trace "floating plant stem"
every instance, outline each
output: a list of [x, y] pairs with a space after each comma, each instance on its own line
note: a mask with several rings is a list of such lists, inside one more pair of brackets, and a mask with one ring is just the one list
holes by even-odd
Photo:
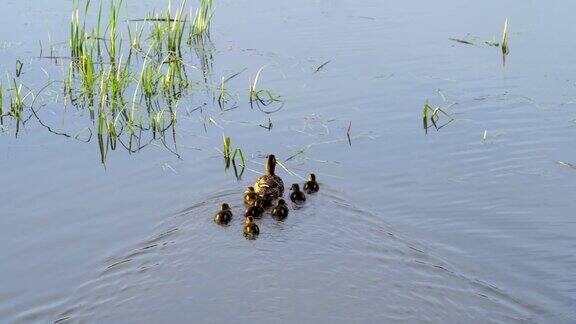
[[240, 166], [245, 167], [245, 160], [241, 149], [237, 147], [232, 156], [232, 161], [235, 161], [236, 155], [238, 154], [240, 158], [240, 162], [241, 162]]
[[351, 126], [352, 122], [350, 121], [347, 129], [347, 133], [346, 133], [349, 145], [351, 146]]
[[[427, 100], [424, 104], [422, 112], [423, 129], [427, 132], [429, 127], [428, 122], [429, 120], [438, 131], [441, 128], [454, 120], [454, 118], [443, 109], [439, 107], [432, 108]], [[440, 118], [440, 113], [441, 113], [448, 118], [448, 122], [447, 122], [440, 126], [439, 127], [437, 123]]]
[[16, 77], [19, 77], [21, 73], [23, 67], [23, 63], [18, 59], [16, 61], [16, 66], [15, 70], [16, 74]]

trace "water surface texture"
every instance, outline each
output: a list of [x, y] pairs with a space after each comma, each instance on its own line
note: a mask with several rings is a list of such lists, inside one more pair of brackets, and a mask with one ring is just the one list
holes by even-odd
[[[204, 62], [194, 49], [186, 53], [199, 86], [180, 100], [178, 125], [167, 146], [157, 141], [132, 154], [120, 146], [108, 152], [104, 165], [95, 136], [86, 141], [90, 120], [84, 110], [62, 105], [55, 86], [42, 95], [41, 119], [55, 130], [78, 136], [67, 137], [54, 134], [32, 119], [16, 134], [13, 126], [2, 127], [0, 146], [0, 320], [9, 323], [161, 322], [254, 323], [400, 323], [576, 323], [576, 226], [574, 193], [576, 174], [576, 74], [573, 14], [576, 4], [568, 1], [356, 1], [298, 0], [287, 2], [217, 0]], [[67, 56], [71, 1], [4, 1], [0, 15], [0, 70], [6, 107], [16, 60], [24, 62], [19, 82], [36, 91], [51, 80], [60, 79], [67, 59], [39, 59], [41, 40], [44, 57], [52, 41], [61, 56]], [[264, 155], [274, 153], [292, 172], [277, 168], [286, 183], [301, 182], [309, 171], [317, 173], [322, 189], [301, 208], [293, 207], [284, 223], [265, 216], [259, 223], [262, 234], [254, 241], [242, 237], [242, 192], [263, 170]], [[247, 96], [249, 80], [265, 64], [260, 83], [283, 97], [284, 103], [278, 111], [250, 107]], [[225, 170], [221, 152], [223, 134], [231, 137], [233, 148], [241, 147], [248, 163], [239, 180], [232, 168]], [[433, 107], [442, 106], [455, 120], [439, 128], [422, 129], [422, 106], [427, 99]], [[121, 22], [166, 9], [167, 1], [126, 1]], [[220, 110], [208, 88], [239, 72], [227, 85], [236, 100], [231, 110]], [[229, 227], [219, 227], [211, 220], [220, 203], [229, 202], [235, 215]], [[506, 17], [510, 52], [503, 65], [501, 50], [484, 42], [499, 41]], [[93, 5], [90, 21], [96, 16], [97, 6]], [[449, 39], [469, 40], [473, 46]], [[438, 127], [448, 120], [441, 114]], [[118, 35], [127, 38], [124, 27]]]

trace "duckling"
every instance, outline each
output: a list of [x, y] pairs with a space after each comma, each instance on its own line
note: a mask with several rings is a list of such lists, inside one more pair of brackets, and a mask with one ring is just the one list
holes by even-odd
[[254, 205], [258, 196], [255, 191], [254, 188], [255, 187], [250, 186], [249, 188], [248, 186], [244, 193], [244, 203], [247, 205]]
[[305, 202], [306, 200], [306, 198], [304, 194], [300, 189], [298, 184], [292, 184], [291, 190], [293, 191], [290, 195], [290, 199], [295, 203], [301, 204]]
[[224, 225], [229, 223], [232, 217], [232, 212], [228, 204], [224, 203], [223, 205], [222, 203], [221, 209], [215, 214], [214, 218], [214, 222], [221, 225]]
[[264, 212], [264, 208], [262, 206], [262, 201], [259, 199], [257, 199], [254, 205], [249, 206], [245, 211], [245, 217], [247, 217], [251, 216], [255, 218], [260, 218]]
[[316, 177], [314, 173], [311, 173], [310, 172], [308, 181], [305, 183], [303, 189], [309, 194], [314, 193], [319, 191], [319, 185], [316, 180]]
[[283, 195], [284, 188], [284, 184], [281, 178], [275, 174], [276, 157], [271, 153], [266, 160], [266, 174], [262, 176], [257, 179], [253, 186], [255, 190], [258, 195], [263, 196], [269, 195], [273, 199], [277, 199]]
[[259, 202], [261, 207], [265, 209], [272, 207], [272, 202], [274, 199], [271, 194], [267, 194], [263, 196], [258, 196], [256, 200]]
[[278, 204], [277, 206], [273, 208], [272, 213], [273, 216], [280, 220], [284, 219], [288, 216], [289, 210], [284, 199], [279, 199]]
[[249, 236], [255, 236], [259, 234], [259, 229], [258, 225], [254, 223], [254, 219], [252, 216], [248, 216], [245, 220], [244, 228], [243, 229], [244, 235]]

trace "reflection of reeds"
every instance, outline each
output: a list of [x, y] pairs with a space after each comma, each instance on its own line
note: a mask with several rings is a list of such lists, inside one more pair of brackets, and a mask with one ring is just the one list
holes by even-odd
[[212, 71], [213, 57], [214, 46], [209, 38], [199, 37], [194, 37], [190, 39], [189, 44], [192, 48], [198, 59], [200, 67], [203, 77], [205, 83], [208, 84], [210, 81], [210, 76]]

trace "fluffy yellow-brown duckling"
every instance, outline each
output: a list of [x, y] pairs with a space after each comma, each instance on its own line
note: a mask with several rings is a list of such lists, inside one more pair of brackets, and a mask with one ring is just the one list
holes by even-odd
[[309, 194], [314, 193], [319, 191], [319, 185], [316, 180], [316, 177], [314, 173], [311, 173], [310, 172], [308, 181], [304, 184], [303, 189]]
[[291, 191], [293, 192], [290, 194], [290, 198], [294, 203], [303, 204], [306, 200], [306, 198], [304, 194], [300, 189], [298, 184], [292, 184]]
[[280, 177], [275, 174], [276, 159], [274, 155], [270, 154], [266, 160], [266, 173], [262, 176], [257, 179], [253, 186], [255, 191], [258, 195], [263, 197], [268, 196], [273, 199], [277, 199], [283, 195], [284, 187], [283, 181]]
[[263, 215], [264, 211], [264, 209], [262, 206], [262, 201], [259, 199], [257, 199], [254, 205], [249, 206], [245, 211], [245, 217], [249, 217], [250, 216], [255, 218], [259, 218]]
[[289, 210], [284, 199], [279, 199], [277, 206], [273, 208], [272, 212], [271, 212], [274, 217], [280, 220], [284, 219], [288, 216]]
[[215, 214], [214, 218], [214, 222], [221, 225], [224, 225], [229, 223], [232, 217], [232, 212], [228, 204], [224, 203], [221, 207], [219, 211]]
[[255, 204], [258, 197], [254, 189], [254, 187], [250, 186], [251, 187], [247, 187], [246, 191], [244, 193], [244, 202], [245, 204], [250, 206]]
[[245, 220], [243, 231], [244, 235], [249, 236], [255, 236], [259, 234], [259, 229], [258, 225], [254, 223], [254, 219], [252, 216], [248, 216]]

